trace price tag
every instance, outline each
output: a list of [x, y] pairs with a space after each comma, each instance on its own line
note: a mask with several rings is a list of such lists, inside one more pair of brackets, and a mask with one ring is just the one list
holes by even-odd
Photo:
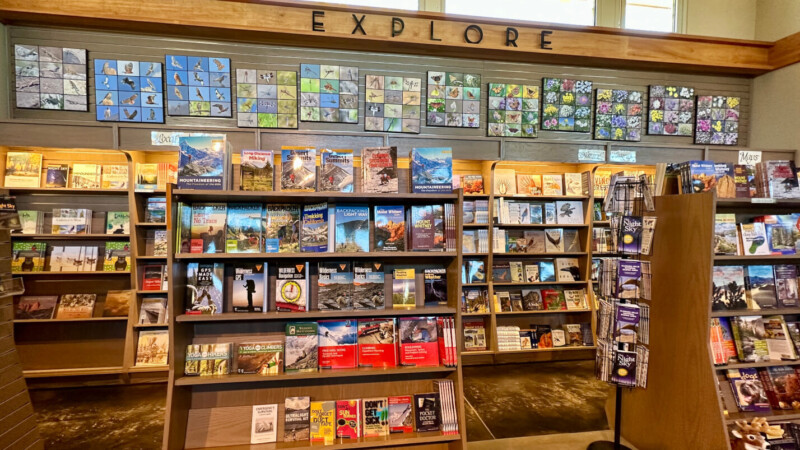
[[584, 162], [604, 162], [606, 157], [605, 150], [601, 149], [578, 149], [578, 160]]
[[762, 156], [762, 152], [753, 150], [740, 150], [738, 153], [738, 164], [751, 165], [761, 162]]
[[758, 204], [774, 204], [776, 203], [776, 199], [772, 198], [751, 198], [751, 203]]
[[613, 162], [624, 163], [636, 163], [636, 151], [632, 150], [611, 150], [609, 157], [609, 161]]

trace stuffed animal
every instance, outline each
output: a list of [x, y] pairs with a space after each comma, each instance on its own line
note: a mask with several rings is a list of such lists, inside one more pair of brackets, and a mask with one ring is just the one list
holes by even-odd
[[735, 421], [736, 428], [731, 430], [732, 437], [731, 442], [731, 446], [732, 450], [765, 450], [771, 447], [762, 433], [766, 434], [766, 436], [772, 439], [776, 439], [783, 436], [784, 430], [778, 426], [770, 426], [767, 422], [765, 418], [755, 418], [749, 423], [744, 420], [739, 420]]

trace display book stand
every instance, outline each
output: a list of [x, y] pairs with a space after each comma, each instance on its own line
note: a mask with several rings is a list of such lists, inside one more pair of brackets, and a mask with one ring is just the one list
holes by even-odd
[[[169, 449], [218, 447], [271, 449], [292, 448], [309, 448], [322, 444], [307, 441], [282, 442], [285, 397], [310, 396], [312, 401], [354, 399], [433, 392], [433, 380], [445, 378], [453, 380], [456, 396], [459, 433], [417, 432], [351, 440], [337, 439], [325, 448], [358, 448], [407, 447], [431, 449], [466, 449], [466, 435], [461, 364], [454, 367], [401, 367], [386, 369], [366, 368], [297, 373], [283, 373], [271, 376], [237, 374], [193, 377], [184, 375], [186, 345], [192, 344], [254, 340], [283, 340], [287, 322], [314, 321], [323, 319], [446, 315], [454, 316], [457, 330], [461, 329], [461, 316], [459, 307], [461, 252], [460, 237], [457, 243], [457, 252], [421, 252], [177, 254], [174, 246], [178, 202], [240, 202], [312, 204], [326, 201], [333, 204], [404, 205], [452, 202], [461, 210], [463, 195], [460, 189], [448, 194], [408, 194], [408, 159], [399, 158], [399, 194], [384, 194], [317, 192], [168, 190], [169, 269], [170, 273], [169, 307], [170, 325], [170, 371], [163, 447]], [[309, 311], [296, 313], [275, 312], [275, 281], [274, 264], [278, 261], [316, 262], [336, 259], [384, 262], [387, 281], [394, 267], [413, 267], [417, 269], [417, 285], [421, 283], [422, 269], [429, 267], [446, 267], [448, 305], [439, 307], [424, 307], [422, 296], [417, 295], [417, 308], [409, 310], [318, 311], [315, 291], [317, 282], [316, 269], [311, 269], [309, 279], [311, 290]], [[224, 301], [223, 313], [211, 315], [185, 315], [187, 263], [199, 261], [232, 262], [243, 258], [266, 261], [270, 264], [268, 313], [232, 313], [229, 300]], [[277, 443], [250, 445], [252, 405], [278, 404]], [[360, 157], [354, 159], [354, 186], [360, 186]], [[232, 174], [239, 173], [238, 161], [234, 154]], [[457, 235], [461, 234], [461, 216], [457, 214]], [[280, 164], [276, 161], [275, 173], [280, 173]]]
[[[45, 270], [49, 267], [49, 255], [53, 245], [88, 245], [103, 248], [105, 242], [117, 240], [131, 240], [131, 270], [122, 272], [103, 272], [100, 258], [97, 271], [87, 272], [32, 272], [14, 273], [25, 281], [27, 295], [59, 295], [67, 293], [93, 293], [98, 295], [93, 317], [86, 319], [60, 319], [14, 320], [14, 338], [28, 387], [58, 387], [84, 385], [137, 383], [165, 381], [168, 366], [136, 366], [135, 361], [139, 331], [154, 326], [138, 324], [142, 297], [150, 295], [163, 295], [167, 292], [140, 291], [141, 275], [138, 270], [144, 261], [150, 260], [145, 251], [143, 230], [153, 224], [143, 224], [144, 204], [151, 193], [134, 193], [133, 177], [135, 168], [131, 161], [147, 161], [176, 160], [175, 152], [151, 152], [104, 150], [0, 147], [0, 171], [5, 172], [6, 153], [10, 151], [28, 151], [43, 154], [43, 171], [41, 188], [8, 188], [11, 195], [15, 196], [18, 210], [40, 210], [45, 212], [44, 234], [12, 234], [12, 242], [27, 241], [47, 242], [48, 248]], [[129, 189], [81, 189], [44, 187], [47, 164], [70, 164], [83, 162], [88, 163], [129, 165]], [[79, 235], [54, 235], [49, 233], [52, 209], [57, 207], [86, 208], [93, 210], [92, 233]], [[102, 318], [103, 304], [107, 290], [129, 290], [137, 292], [130, 302], [128, 316]], [[109, 211], [130, 211], [130, 235], [105, 234], [105, 214]], [[153, 328], [167, 328], [166, 324]]]

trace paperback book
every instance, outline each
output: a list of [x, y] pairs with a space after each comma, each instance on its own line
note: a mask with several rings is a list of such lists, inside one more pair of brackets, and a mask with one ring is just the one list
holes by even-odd
[[272, 151], [256, 150], [247, 150], [243, 149], [241, 152], [240, 167], [241, 185], [241, 190], [246, 191], [273, 191], [274, 166], [274, 155]]
[[300, 147], [283, 147], [282, 152], [281, 165], [281, 191], [298, 192], [313, 192], [317, 189], [316, 168], [316, 150], [312, 148]]
[[370, 235], [369, 208], [367, 205], [337, 205], [335, 209], [335, 251], [348, 253], [357, 252], [369, 252]]
[[327, 444], [332, 444], [335, 437], [335, 429], [336, 401], [313, 401], [310, 405], [310, 438], [311, 442], [323, 442]]
[[438, 366], [439, 362], [437, 320], [433, 317], [398, 317], [400, 348], [400, 364], [406, 366], [414, 366], [418, 367], [427, 366]]
[[54, 313], [59, 296], [22, 296], [15, 305], [14, 316], [14, 320], [40, 320], [53, 318]]
[[388, 399], [389, 433], [413, 433], [414, 419], [412, 412], [412, 400], [411, 396], [390, 396]]
[[180, 136], [178, 140], [179, 154], [177, 180], [177, 189], [190, 189], [223, 190], [228, 187], [227, 172], [228, 163], [226, 141], [224, 135], [203, 135], [201, 136]]
[[328, 250], [329, 239], [328, 206], [327, 202], [313, 205], [304, 205], [302, 213], [302, 225], [300, 243], [300, 250], [303, 252], [324, 252]]
[[361, 435], [361, 400], [338, 400], [336, 403], [336, 438], [358, 439]]
[[364, 148], [361, 153], [362, 163], [362, 187], [361, 191], [365, 193], [398, 193], [398, 182], [397, 147], [377, 147], [375, 148]]
[[424, 297], [425, 306], [441, 306], [447, 304], [447, 291], [446, 268], [428, 268], [423, 270], [424, 288], [425, 288]]
[[108, 211], [106, 219], [106, 234], [115, 234], [126, 235], [130, 234], [130, 213], [126, 211]]
[[262, 205], [255, 203], [231, 203], [227, 205], [226, 240], [225, 253], [257, 253], [261, 251]]
[[187, 264], [187, 274], [186, 278], [187, 282], [186, 290], [188, 303], [187, 307], [186, 314], [218, 314], [223, 312], [223, 289], [224, 267], [224, 263], [205, 263], [191, 262]]
[[96, 300], [96, 294], [62, 294], [59, 300], [55, 316], [56, 319], [66, 319], [89, 318], [93, 317], [93, 313]]
[[373, 319], [358, 319], [358, 364], [362, 367], [395, 367], [397, 364], [397, 347], [396, 342], [395, 319], [391, 318], [377, 318]]
[[282, 372], [283, 364], [283, 343], [279, 341], [270, 341], [266, 342], [243, 342], [237, 345], [237, 373], [243, 374], [276, 375]]
[[414, 394], [415, 418], [417, 432], [422, 432], [439, 431], [441, 427], [440, 402], [440, 397], [438, 393], [429, 393], [425, 394]]
[[452, 188], [453, 167], [452, 164], [452, 149], [448, 148], [413, 148], [410, 155], [411, 191], [414, 193], [452, 193]]
[[135, 366], [166, 366], [168, 362], [169, 344], [169, 330], [140, 330], [138, 338]]
[[24, 152], [8, 152], [6, 156], [6, 166], [4, 184], [5, 187], [30, 187], [37, 188], [41, 186], [42, 158], [42, 154], [38, 153]]
[[411, 309], [416, 308], [416, 290], [415, 269], [410, 268], [406, 269], [395, 269], [393, 273], [392, 290], [392, 304], [394, 309]]
[[299, 251], [300, 219], [300, 206], [295, 204], [267, 204], [265, 208], [265, 213], [261, 220], [267, 222], [263, 225], [264, 233], [264, 248], [266, 253], [295, 253]]
[[285, 349], [285, 372], [316, 372], [318, 369], [318, 326], [316, 322], [289, 322], [286, 326]]
[[354, 309], [358, 310], [375, 309], [383, 309], [385, 306], [385, 294], [384, 273], [382, 263], [364, 262], [354, 261], [353, 268], [354, 273], [353, 300]]
[[271, 404], [269, 405], [253, 405], [251, 432], [251, 444], [272, 443], [276, 442], [277, 436], [278, 404]]
[[309, 297], [308, 288], [308, 265], [307, 261], [305, 264], [301, 263], [296, 264], [292, 263], [281, 263], [277, 264], [277, 274], [275, 291], [276, 307], [277, 311], [302, 312], [307, 310]]
[[294, 441], [308, 441], [310, 438], [310, 397], [288, 397], [285, 399], [284, 418], [284, 436], [283, 441], [289, 442]]
[[354, 175], [353, 172], [353, 150], [323, 150], [321, 154], [320, 171], [320, 177], [318, 185], [318, 191], [353, 192]]
[[72, 172], [71, 187], [78, 189], [99, 189], [101, 186], [101, 166], [97, 164], [77, 163], [72, 164]]
[[364, 422], [363, 437], [378, 437], [388, 435], [388, 401], [386, 397], [381, 398], [367, 398], [362, 400], [363, 409], [362, 413]]
[[405, 251], [405, 215], [403, 205], [391, 206], [375, 205], [374, 210], [375, 229], [374, 236], [374, 251]]
[[192, 205], [191, 245], [191, 253], [224, 253], [226, 248], [225, 244], [227, 211], [227, 204], [223, 203], [201, 203]]
[[231, 287], [231, 300], [233, 312], [267, 312], [267, 263], [257, 262], [238, 262], [231, 265], [233, 272]]
[[125, 242], [110, 241], [105, 243], [105, 255], [103, 267], [103, 271], [108, 272], [121, 272], [130, 270], [131, 259], [130, 242]]
[[69, 177], [69, 164], [48, 164], [46, 168], [46, 175], [45, 188], [66, 188]]
[[329, 310], [337, 310], [337, 311], [353, 309], [353, 287], [354, 277], [350, 262], [327, 261], [318, 263], [318, 288], [317, 293], [318, 309], [322, 311]]
[[357, 367], [357, 322], [354, 320], [318, 320], [319, 352], [319, 365], [320, 369], [345, 369]]
[[127, 165], [103, 165], [102, 170], [101, 189], [127, 189], [129, 180], [128, 167]]

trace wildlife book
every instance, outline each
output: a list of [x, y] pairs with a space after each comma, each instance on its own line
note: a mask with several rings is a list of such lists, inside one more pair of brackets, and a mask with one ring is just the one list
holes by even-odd
[[228, 188], [228, 160], [226, 138], [222, 135], [203, 135], [199, 136], [180, 136], [178, 140], [179, 154], [177, 180], [177, 189], [190, 189], [223, 190]]
[[140, 330], [138, 334], [137, 351], [136, 353], [135, 366], [164, 366], [168, 364], [169, 342], [169, 330]]
[[250, 262], [242, 261], [230, 265], [232, 272], [231, 293], [230, 295], [233, 312], [267, 312], [267, 284], [268, 276], [267, 263], [263, 262]]
[[468, 268], [468, 277], [466, 283], [485, 283], [487, 279], [486, 277], [485, 262], [478, 260], [468, 260], [466, 264]]
[[374, 242], [374, 251], [406, 251], [405, 240], [405, 214], [403, 205], [393, 206], [375, 205], [374, 212], [375, 229], [373, 238]]
[[797, 307], [798, 303], [797, 266], [790, 264], [782, 264], [774, 266], [775, 283], [777, 298], [781, 307]]
[[125, 163], [125, 165], [102, 165], [102, 171], [101, 188], [106, 189], [127, 189], [129, 180], [128, 167]]
[[159, 165], [156, 163], [136, 163], [135, 170], [135, 190], [140, 191], [149, 191], [158, 189], [159, 183], [158, 175], [159, 169]]
[[435, 317], [399, 317], [398, 320], [400, 348], [399, 351], [400, 365], [421, 367], [424, 366], [438, 366], [440, 361], [438, 347], [438, 339], [437, 322]]
[[262, 229], [262, 205], [257, 203], [229, 203], [227, 207], [226, 232], [226, 238], [225, 253], [257, 253], [261, 251]]
[[797, 360], [797, 355], [783, 316], [777, 315], [775, 316], [768, 316], [763, 318], [763, 322], [766, 335], [767, 347], [769, 355], [769, 359], [774, 361], [785, 360]]
[[570, 196], [579, 196], [584, 195], [582, 177], [582, 173], [564, 173], [564, 181], [565, 195]]
[[747, 256], [756, 255], [766, 255], [770, 254], [765, 227], [764, 223], [756, 222], [758, 223], [743, 224], [739, 224], [739, 226], [741, 237], [741, 248], [743, 255]]
[[583, 206], [581, 201], [556, 201], [556, 222], [559, 224], [584, 224], [584, 215]]
[[769, 400], [756, 368], [743, 368], [741, 369], [727, 369], [726, 375], [731, 385], [739, 410], [745, 412], [770, 412]]
[[319, 365], [320, 369], [344, 369], [357, 367], [357, 320], [319, 320], [318, 325], [319, 349]]
[[392, 304], [394, 309], [412, 309], [416, 308], [416, 290], [415, 269], [411, 268], [399, 269], [394, 269], [392, 285]]
[[282, 372], [283, 364], [283, 343], [279, 341], [269, 341], [265, 342], [243, 342], [237, 345], [237, 373], [243, 374], [276, 375]]
[[130, 234], [130, 213], [127, 211], [108, 211], [106, 219], [106, 234], [119, 234], [126, 235]]
[[309, 263], [284, 263], [277, 263], [277, 274], [275, 291], [276, 305], [277, 311], [299, 312], [308, 311], [309, 291], [309, 278]]
[[34, 319], [39, 320], [53, 318], [54, 313], [58, 300], [58, 296], [22, 296], [16, 304], [14, 311], [14, 320], [30, 320]]
[[335, 252], [370, 252], [370, 234], [369, 207], [366, 205], [337, 205], [335, 209]]
[[543, 205], [544, 214], [544, 218], [543, 223], [546, 224], [557, 224], [557, 217], [555, 203], [553, 202], [548, 202]]
[[295, 253], [299, 251], [300, 219], [300, 206], [295, 204], [267, 204], [261, 220], [267, 222], [263, 225], [264, 235], [264, 248], [266, 253]]
[[108, 272], [117, 272], [130, 271], [131, 263], [131, 251], [129, 242], [119, 241], [110, 241], [105, 243], [105, 256], [104, 260], [103, 271]]
[[747, 268], [747, 275], [745, 280], [749, 309], [774, 309], [778, 307], [775, 289], [775, 280], [772, 265], [749, 265]]
[[441, 427], [440, 400], [439, 393], [428, 393], [424, 394], [414, 394], [415, 420], [417, 432], [439, 431]]
[[562, 292], [564, 292], [565, 303], [568, 310], [583, 310], [587, 309], [585, 299], [586, 297], [584, 289], [566, 289]]
[[517, 174], [516, 177], [517, 193], [530, 196], [542, 196], [542, 176], [539, 174]]
[[310, 440], [313, 442], [323, 442], [327, 444], [332, 444], [335, 437], [335, 429], [336, 401], [313, 401], [310, 405]]
[[544, 230], [545, 243], [545, 253], [562, 253], [565, 251], [564, 242], [563, 235], [564, 237], [564, 230], [561, 228], [551, 228]]
[[354, 277], [350, 262], [344, 261], [324, 261], [318, 263], [318, 271], [317, 306], [320, 311], [333, 310], [337, 311], [353, 309], [353, 289]]
[[241, 151], [240, 168], [240, 186], [242, 191], [273, 191], [274, 169], [274, 155], [272, 151], [258, 150], [248, 150], [244, 149]]
[[580, 281], [580, 270], [577, 258], [555, 258], [556, 280], [560, 282], [565, 281], [565, 282]]
[[564, 196], [563, 183], [563, 178], [562, 174], [542, 174], [543, 196]]
[[45, 188], [66, 188], [68, 183], [69, 176], [69, 164], [48, 164], [46, 168], [46, 175]]
[[101, 186], [101, 174], [102, 166], [97, 164], [77, 163], [73, 163], [72, 168], [72, 177], [70, 187], [80, 189], [99, 189]]
[[272, 443], [276, 442], [277, 436], [278, 404], [270, 404], [268, 405], [253, 405], [251, 432], [251, 444]]
[[232, 347], [232, 343], [217, 343], [215, 344], [193, 344], [187, 345], [185, 360], [184, 374], [187, 376], [199, 376], [226, 375], [230, 373]]
[[26, 210], [17, 210], [21, 227], [21, 234], [42, 234], [44, 229], [44, 211]]
[[580, 243], [580, 239], [579, 235], [578, 230], [574, 229], [564, 229], [562, 234], [564, 243], [564, 251], [568, 253], [581, 251]]
[[382, 263], [353, 261], [353, 305], [355, 310], [382, 309], [385, 307], [385, 296], [384, 271]]
[[316, 322], [290, 322], [286, 324], [285, 349], [285, 370], [287, 373], [292, 372], [316, 372], [318, 368], [318, 326]]
[[556, 282], [555, 267], [553, 261], [539, 261], [539, 274], [540, 282]]
[[427, 268], [423, 270], [424, 288], [425, 288], [424, 297], [425, 306], [438, 306], [447, 305], [447, 290], [446, 269], [442, 267], [443, 268]]
[[548, 311], [561, 310], [567, 310], [566, 302], [563, 291], [558, 289], [547, 288], [541, 290], [542, 295], [543, 309]]
[[47, 244], [43, 242], [29, 242], [14, 241], [12, 247], [11, 273], [24, 272], [40, 272], [44, 271]]
[[[773, 408], [784, 410], [800, 409], [800, 392], [797, 391], [797, 387], [800, 386], [800, 379], [794, 367], [786, 366], [773, 366], [761, 370], [758, 375], [762, 375], [762, 382], [765, 386], [767, 391], [767, 395]], [[767, 374], [766, 383], [762, 374], [762, 371]]]
[[354, 192], [353, 150], [326, 150], [321, 151], [320, 166], [320, 172], [317, 191], [349, 192], [348, 193]]
[[714, 266], [712, 280], [713, 280], [712, 305], [712, 310], [716, 311], [725, 310], [750, 309], [760, 309], [757, 304], [748, 304], [745, 294], [745, 272], [743, 266]]
[[284, 418], [284, 434], [283, 441], [287, 442], [294, 441], [308, 441], [310, 438], [310, 397], [288, 397], [285, 399]]
[[52, 212], [51, 234], [87, 234], [91, 232], [92, 211], [88, 209], [54, 208]]
[[[524, 230], [524, 238], [527, 242], [526, 253], [546, 253], [546, 243], [547, 239], [545, 235], [545, 230]], [[563, 231], [562, 234], [563, 237]]]
[[434, 210], [433, 205], [411, 205], [410, 210], [411, 221], [410, 228], [410, 251], [430, 251], [435, 248], [436, 238], [436, 232]]
[[411, 190], [414, 193], [452, 193], [452, 186], [453, 169], [452, 160], [452, 148], [412, 148], [410, 156]]
[[468, 174], [463, 176], [462, 181], [462, 186], [465, 195], [474, 194], [478, 195], [484, 193], [484, 183], [483, 176], [481, 175]]
[[303, 252], [327, 252], [329, 242], [328, 203], [321, 203], [312, 205], [304, 205], [302, 212], [302, 224], [300, 242], [300, 250]]
[[223, 293], [224, 263], [205, 263], [191, 262], [187, 264], [187, 284], [186, 288], [187, 300], [187, 305], [186, 314], [218, 314], [223, 312]]
[[361, 400], [358, 399], [354, 400], [336, 400], [336, 438], [358, 439], [361, 435]]
[[89, 318], [93, 317], [93, 313], [96, 300], [96, 294], [62, 294], [59, 300], [55, 316], [56, 319], [66, 319]]
[[365, 193], [398, 193], [398, 180], [397, 147], [374, 147], [372, 148], [363, 148], [361, 154], [362, 178], [362, 187], [361, 191]]
[[190, 244], [191, 253], [224, 253], [226, 248], [225, 243], [226, 233], [227, 203], [197, 203], [192, 205], [191, 239]]
[[7, 152], [4, 185], [6, 187], [32, 187], [37, 188], [41, 186], [42, 158], [42, 154], [38, 153], [24, 152]]
[[513, 195], [517, 194], [517, 188], [516, 171], [513, 169], [495, 169], [494, 174], [494, 195]]
[[543, 300], [541, 289], [522, 289], [521, 293], [523, 301], [523, 310], [528, 311], [538, 311], [544, 309]]
[[362, 405], [363, 409], [362, 414], [364, 422], [363, 437], [378, 437], [388, 435], [388, 401], [386, 397], [381, 398], [366, 398], [362, 400]]
[[388, 401], [389, 433], [409, 433], [413, 432], [414, 421], [411, 396], [389, 396]]
[[281, 191], [296, 192], [315, 192], [317, 187], [316, 170], [316, 150], [313, 148], [299, 147], [283, 147], [281, 151], [281, 181], [280, 185]]

